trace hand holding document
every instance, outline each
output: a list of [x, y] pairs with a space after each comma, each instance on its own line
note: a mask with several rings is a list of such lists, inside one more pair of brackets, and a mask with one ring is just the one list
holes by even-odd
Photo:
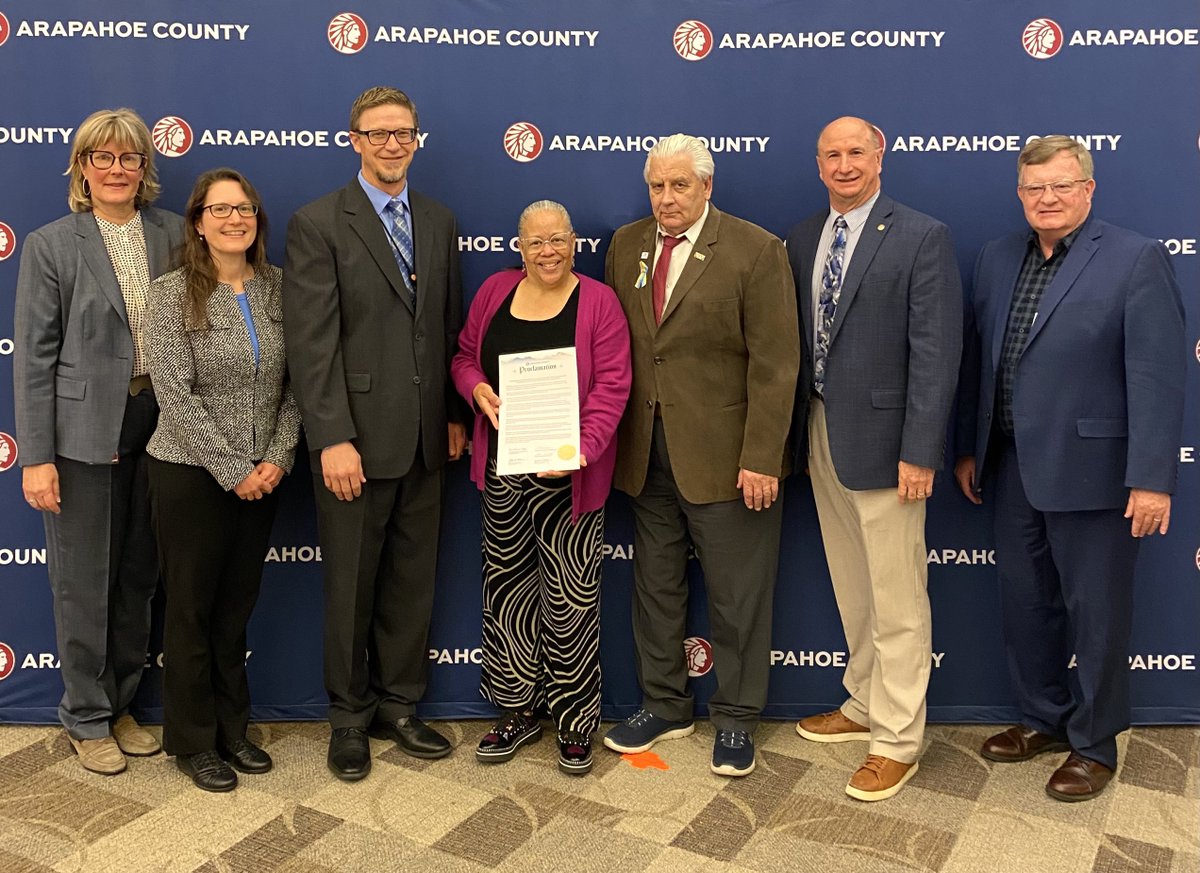
[[575, 349], [570, 347], [504, 355], [499, 356], [500, 395], [497, 475], [577, 470], [580, 466], [579, 400]]

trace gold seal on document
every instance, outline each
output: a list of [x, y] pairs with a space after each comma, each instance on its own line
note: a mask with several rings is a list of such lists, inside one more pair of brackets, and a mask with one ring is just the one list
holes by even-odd
[[558, 458], [565, 461], [574, 458], [576, 454], [576, 448], [572, 445], [568, 444], [564, 444], [557, 449], [557, 454]]

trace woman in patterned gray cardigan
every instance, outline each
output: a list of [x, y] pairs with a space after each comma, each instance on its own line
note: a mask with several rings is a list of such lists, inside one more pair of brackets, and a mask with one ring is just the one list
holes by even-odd
[[237, 786], [236, 773], [264, 773], [273, 766], [269, 755], [246, 739], [250, 702], [245, 668], [246, 626], [258, 596], [263, 562], [276, 509], [276, 488], [292, 464], [299, 431], [299, 416], [286, 371], [281, 303], [281, 271], [266, 261], [267, 218], [256, 190], [240, 173], [224, 168], [206, 172], [196, 182], [186, 208], [181, 267], [152, 283], [146, 339], [150, 372], [161, 408], [158, 426], [149, 443], [151, 507], [167, 598], [164, 635], [164, 748], [200, 789], [225, 792]]

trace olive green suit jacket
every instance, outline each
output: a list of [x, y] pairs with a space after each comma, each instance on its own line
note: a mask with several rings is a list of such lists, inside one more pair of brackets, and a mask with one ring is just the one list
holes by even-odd
[[800, 355], [794, 284], [782, 242], [762, 228], [710, 207], [696, 244], [664, 310], [662, 322], [656, 326], [651, 298], [657, 223], [652, 216], [621, 227], [615, 232], [607, 254], [605, 282], [616, 290], [630, 325], [634, 384], [619, 430], [614, 486], [636, 498], [644, 487], [649, 461], [656, 405], [660, 408], [674, 479], [687, 502], [705, 504], [737, 499], [739, 468], [783, 478], [789, 471], [788, 437]]

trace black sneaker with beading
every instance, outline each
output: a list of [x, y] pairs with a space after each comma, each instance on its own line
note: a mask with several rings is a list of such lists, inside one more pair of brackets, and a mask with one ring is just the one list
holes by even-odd
[[590, 771], [593, 763], [591, 737], [576, 731], [567, 731], [558, 733], [559, 755], [559, 770], [569, 775], [584, 775]]
[[539, 740], [542, 735], [542, 727], [536, 718], [519, 711], [514, 711], [505, 714], [481, 740], [476, 751], [476, 758], [483, 763], [499, 763], [509, 761], [521, 746]]

